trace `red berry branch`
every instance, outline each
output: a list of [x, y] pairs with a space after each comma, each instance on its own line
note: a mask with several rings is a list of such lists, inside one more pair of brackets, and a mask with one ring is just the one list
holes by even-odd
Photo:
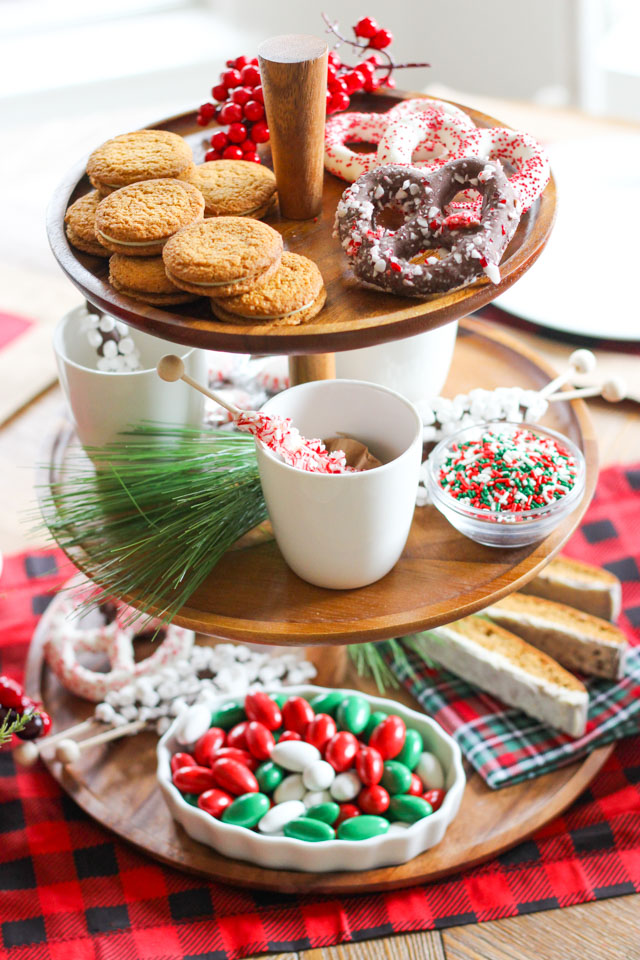
[[[333, 46], [337, 49], [341, 44], [346, 43], [362, 57], [367, 50], [377, 50], [378, 54], [372, 54], [355, 67], [343, 64], [334, 49], [329, 54], [329, 90], [331, 90], [331, 65], [333, 64], [339, 72], [336, 78], [346, 83], [346, 93], [355, 92], [362, 89], [366, 92], [372, 92], [381, 87], [395, 88], [395, 80], [392, 74], [397, 69], [430, 67], [430, 63], [420, 62], [398, 63], [387, 49], [393, 41], [393, 34], [388, 30], [380, 27], [372, 17], [362, 17], [353, 28], [356, 40], [341, 35], [337, 21], [332, 21], [323, 12], [322, 17], [330, 33], [339, 41]], [[369, 74], [362, 86], [355, 86], [356, 80], [353, 74], [357, 75], [364, 70]], [[335, 112], [348, 106], [348, 99], [345, 106], [337, 106], [327, 112]], [[375, 70], [385, 71], [381, 77], [376, 75]]]
[[[196, 122], [203, 127], [215, 120], [227, 130], [219, 130], [210, 137], [211, 148], [205, 155], [205, 160], [233, 159], [260, 162], [256, 145], [269, 141], [269, 130], [265, 119], [264, 100], [257, 58], [240, 57], [226, 61], [226, 69], [220, 75], [219, 81], [212, 89], [213, 102], [207, 102], [200, 106]], [[327, 78], [327, 115], [346, 110], [350, 104], [350, 95], [362, 91], [370, 93], [382, 87], [391, 88], [395, 87], [394, 69], [429, 67], [429, 63], [397, 63], [387, 49], [394, 40], [391, 32], [379, 26], [372, 17], [361, 18], [353, 28], [355, 39], [350, 39], [340, 34], [338, 23], [331, 21], [323, 12], [322, 17], [330, 33], [337, 38], [336, 48], [345, 43], [357, 52], [360, 61], [356, 66], [343, 63], [335, 48], [329, 52]], [[370, 50], [376, 51], [365, 58], [364, 53]], [[383, 71], [379, 77], [376, 71]]]

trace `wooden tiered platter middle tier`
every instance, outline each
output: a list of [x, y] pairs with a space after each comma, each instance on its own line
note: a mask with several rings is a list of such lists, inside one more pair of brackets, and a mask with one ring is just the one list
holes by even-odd
[[[286, 249], [314, 259], [323, 274], [327, 291], [327, 304], [316, 318], [297, 327], [277, 327], [247, 323], [222, 323], [212, 315], [208, 299], [168, 310], [138, 303], [115, 291], [107, 282], [108, 261], [82, 253], [69, 245], [64, 230], [64, 215], [69, 204], [92, 188], [84, 172], [85, 160], [70, 172], [53, 196], [48, 213], [48, 232], [52, 250], [62, 269], [90, 302], [134, 327], [171, 341], [208, 349], [246, 353], [309, 354], [342, 351], [405, 338], [456, 320], [487, 304], [518, 280], [539, 256], [551, 232], [555, 216], [556, 192], [553, 179], [531, 209], [524, 215], [500, 265], [501, 281], [497, 286], [485, 279], [465, 288], [425, 300], [397, 297], [356, 282], [338, 241], [332, 235], [336, 207], [347, 183], [325, 172], [322, 215], [312, 221], [296, 221], [273, 217], [267, 221], [283, 235]], [[192, 145], [196, 162], [202, 162], [213, 127], [204, 132], [196, 123], [196, 114], [192, 111], [151, 125], [183, 135]], [[351, 107], [354, 111], [384, 112], [405, 98], [421, 94], [386, 93], [354, 95]], [[478, 127], [504, 126], [498, 120], [474, 110], [463, 107]], [[272, 165], [268, 148], [264, 150], [264, 163]]]
[[[549, 537], [531, 546], [508, 550], [497, 550], [474, 543], [455, 530], [432, 506], [417, 508], [407, 545], [396, 567], [377, 583], [355, 590], [329, 590], [313, 586], [298, 578], [286, 565], [274, 541], [262, 527], [227, 552], [175, 618], [175, 622], [205, 634], [232, 640], [273, 644], [343, 644], [384, 639], [434, 627], [475, 612], [529, 581], [560, 548], [577, 526], [593, 494], [597, 475], [597, 443], [592, 423], [583, 401], [554, 402], [543, 422], [571, 438], [584, 451], [587, 467], [586, 489], [581, 504]], [[554, 374], [543, 360], [485, 322], [466, 319], [461, 323], [451, 370], [444, 392], [448, 397], [475, 387], [493, 388], [515, 384], [538, 391]], [[69, 428], [56, 437], [41, 481], [49, 485], [64, 480], [66, 455], [74, 438]], [[100, 583], [99, 572], [80, 547], [70, 558], [92, 579]], [[127, 598], [136, 606], [136, 597]]]

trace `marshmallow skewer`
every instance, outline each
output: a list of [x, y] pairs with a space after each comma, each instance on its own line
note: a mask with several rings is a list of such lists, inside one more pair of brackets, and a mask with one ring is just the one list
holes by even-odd
[[117, 726], [80, 742], [70, 739], [62, 739], [56, 747], [55, 758], [66, 766], [77, 762], [83, 750], [106, 743], [124, 736], [136, 734], [147, 726], [147, 721], [137, 720], [124, 725]]
[[584, 374], [592, 372], [595, 368], [597, 363], [595, 355], [589, 350], [585, 349], [580, 349], [573, 352], [569, 358], [569, 368], [549, 382], [546, 386], [539, 391], [539, 399], [547, 399], [569, 381], [576, 374]]
[[48, 736], [38, 741], [26, 741], [14, 750], [13, 754], [14, 758], [19, 765], [27, 767], [32, 766], [38, 759], [42, 750], [50, 746], [54, 746], [63, 740], [79, 736], [93, 729], [99, 722], [94, 716], [67, 729]]
[[549, 402], [579, 399], [584, 399], [592, 397], [602, 396], [604, 400], [614, 403], [624, 400], [627, 394], [627, 385], [624, 379], [620, 377], [605, 382], [604, 384], [590, 386], [570, 391], [563, 391], [561, 390], [547, 398]]
[[236, 418], [246, 412], [227, 401], [222, 395], [210, 390], [189, 376], [186, 372], [182, 359], [175, 355], [166, 355], [160, 359], [157, 365], [157, 372], [160, 378], [167, 382], [174, 382], [180, 379], [204, 395], [226, 409]]

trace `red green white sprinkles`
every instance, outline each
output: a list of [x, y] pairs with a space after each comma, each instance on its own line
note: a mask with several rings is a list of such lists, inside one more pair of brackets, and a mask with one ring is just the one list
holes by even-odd
[[549, 506], [569, 493], [578, 479], [578, 466], [574, 457], [555, 439], [537, 435], [525, 429], [508, 432], [487, 429], [479, 438], [453, 444], [439, 468], [438, 483], [442, 490], [467, 505], [492, 512], [520, 512]]

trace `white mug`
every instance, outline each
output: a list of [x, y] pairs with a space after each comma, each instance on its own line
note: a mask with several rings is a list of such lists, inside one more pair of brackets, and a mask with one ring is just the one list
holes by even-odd
[[341, 378], [364, 380], [382, 385], [397, 391], [416, 404], [440, 395], [450, 369], [458, 325], [456, 321], [418, 335], [370, 347], [336, 353], [336, 375]]
[[271, 398], [262, 408], [266, 412], [288, 417], [304, 437], [327, 440], [341, 434], [364, 443], [383, 465], [368, 471], [333, 475], [315, 474], [288, 466], [259, 442], [255, 443], [263, 491], [276, 541], [289, 567], [303, 579], [318, 586], [335, 589], [354, 589], [374, 582], [389, 572], [398, 560], [406, 542], [413, 517], [422, 449], [422, 423], [414, 406], [400, 394], [380, 386], [353, 380], [322, 380], [296, 386]]
[[199, 426], [203, 421], [204, 397], [183, 383], [168, 383], [160, 379], [155, 368], [160, 358], [168, 353], [176, 353], [183, 359], [187, 373], [201, 382], [206, 382], [207, 369], [204, 351], [175, 345], [136, 330], [130, 332], [139, 350], [143, 369], [124, 372], [103, 372], [96, 369], [96, 348], [89, 345], [87, 333], [91, 327], [86, 308], [80, 307], [69, 312], [61, 319], [54, 332], [53, 341], [59, 376], [80, 441], [84, 447], [101, 446], [114, 440], [119, 432], [143, 421], [167, 422], [187, 426]]

